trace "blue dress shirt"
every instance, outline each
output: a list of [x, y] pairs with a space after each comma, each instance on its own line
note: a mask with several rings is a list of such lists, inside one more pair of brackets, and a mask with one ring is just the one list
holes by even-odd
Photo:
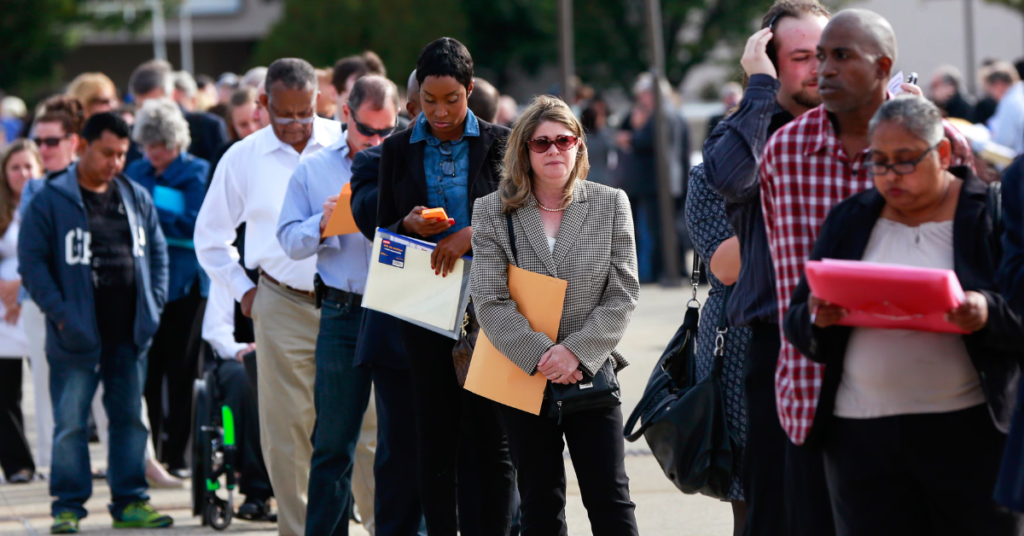
[[464, 138], [480, 136], [479, 123], [472, 111], [467, 110], [464, 132], [459, 139], [452, 141], [441, 141], [429, 133], [428, 122], [423, 114], [419, 115], [410, 138], [410, 143], [427, 142], [424, 151], [424, 167], [428, 198], [431, 208], [443, 207], [449, 218], [455, 219], [455, 224], [446, 231], [428, 238], [432, 242], [436, 242], [469, 226], [470, 213], [468, 185], [469, 165], [469, 145]]
[[320, 243], [320, 222], [323, 212], [323, 204], [328, 197], [339, 194], [344, 186], [350, 182], [352, 160], [346, 132], [339, 141], [303, 160], [295, 170], [290, 180], [277, 227], [277, 238], [285, 253], [294, 260], [301, 260], [317, 254], [317, 271], [325, 284], [331, 287], [356, 294], [364, 294], [372, 245], [362, 234], [358, 233], [329, 237]]

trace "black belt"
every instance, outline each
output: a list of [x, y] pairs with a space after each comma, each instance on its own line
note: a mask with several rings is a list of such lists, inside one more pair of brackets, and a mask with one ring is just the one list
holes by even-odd
[[360, 307], [363, 296], [360, 294], [353, 293], [327, 286], [326, 288], [325, 299], [338, 303]]

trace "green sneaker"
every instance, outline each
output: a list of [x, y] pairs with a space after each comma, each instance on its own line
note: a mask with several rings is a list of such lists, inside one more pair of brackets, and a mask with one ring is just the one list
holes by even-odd
[[79, 532], [79, 524], [80, 518], [74, 513], [70, 511], [63, 511], [54, 518], [54, 522], [51, 528], [51, 534], [75, 534]]
[[113, 528], [117, 529], [126, 528], [163, 528], [173, 526], [173, 519], [169, 516], [161, 515], [146, 501], [141, 500], [129, 504], [113, 522]]

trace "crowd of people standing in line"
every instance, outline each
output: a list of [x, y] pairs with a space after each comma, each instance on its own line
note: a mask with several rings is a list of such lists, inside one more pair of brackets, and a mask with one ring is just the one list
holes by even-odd
[[[568, 447], [594, 535], [639, 534], [624, 463], [623, 418], [617, 401], [566, 414], [554, 407], [555, 390], [629, 365], [617, 348], [639, 299], [640, 283], [658, 279], [657, 198], [653, 183], [654, 79], [642, 76], [634, 89], [637, 101], [618, 137], [607, 134], [608, 106], [597, 96], [575, 108], [555, 97], [537, 97], [507, 126], [501, 125], [502, 99], [494, 87], [475, 76], [470, 52], [454, 38], [440, 38], [423, 48], [406, 86], [406, 102], [374, 53], [341, 59], [329, 72], [292, 57], [203, 88], [161, 60], [139, 65], [128, 82], [134, 108], [119, 107], [115, 85], [99, 72], [81, 75], [64, 94], [45, 100], [27, 138], [8, 144], [0, 160], [0, 329], [11, 358], [33, 354], [26, 324], [46, 325], [45, 357], [31, 361], [40, 421], [39, 466], [49, 466], [55, 533], [77, 533], [92, 487], [88, 448], [90, 412], [107, 449], [114, 527], [157, 528], [174, 522], [148, 504], [147, 484], [175, 486], [187, 477], [192, 385], [202, 366], [216, 369], [220, 388], [239, 420], [242, 518], [277, 521], [280, 534], [347, 534], [352, 505], [371, 535], [566, 534], [564, 449]], [[958, 85], [948, 68], [932, 80], [933, 105], [911, 84], [897, 97], [886, 90], [897, 56], [896, 34], [885, 19], [865, 9], [832, 13], [812, 0], [780, 0], [769, 10], [744, 51], [745, 92], [704, 141], [703, 163], [688, 170], [686, 125], [677, 113], [670, 122], [673, 170], [695, 252], [709, 268], [711, 288], [695, 356], [698, 377], [711, 373], [717, 317], [728, 318], [721, 378], [727, 416], [744, 454], [728, 492], [736, 535], [1017, 534], [1024, 509], [1024, 418], [1017, 413], [1024, 314], [1019, 288], [1024, 257], [1021, 211], [1024, 159], [1007, 168], [999, 207], [975, 170], [983, 163], [947, 118], [980, 113], [943, 85]], [[431, 262], [438, 278], [448, 276], [457, 258], [474, 255], [470, 283], [477, 319], [493, 344], [518, 367], [550, 382], [539, 416], [501, 405], [460, 388], [452, 357], [454, 340], [362, 306], [376, 228], [436, 243]], [[847, 311], [812, 295], [803, 272], [807, 260], [834, 258], [954, 270], [965, 292], [964, 302], [946, 317], [967, 335], [842, 327]], [[568, 281], [557, 338], [533, 331], [510, 295], [509, 265]], [[993, 138], [1012, 150], [1024, 132], [1021, 81], [996, 62], [982, 75], [998, 104], [988, 119]], [[29, 481], [35, 469], [19, 413], [7, 412], [0, 461], [9, 482]], [[323, 237], [346, 184], [359, 233]], [[21, 361], [0, 359], [8, 402], [20, 399]], [[195, 111], [195, 101], [220, 89], [216, 113]], [[443, 206], [449, 220], [425, 219], [423, 210]], [[247, 361], [260, 371], [253, 386], [246, 375]]]

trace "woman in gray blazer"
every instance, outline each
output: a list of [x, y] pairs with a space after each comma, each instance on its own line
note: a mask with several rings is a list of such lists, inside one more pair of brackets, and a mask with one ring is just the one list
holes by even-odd
[[[640, 294], [631, 207], [623, 191], [585, 181], [589, 165], [582, 126], [565, 103], [552, 97], [537, 97], [518, 119], [507, 145], [499, 191], [479, 199], [475, 204], [471, 290], [481, 328], [499, 351], [529, 374], [541, 374], [554, 384], [574, 384], [587, 375], [595, 375], [609, 359], [617, 372], [629, 364], [616, 348], [626, 329]], [[522, 534], [526, 536], [567, 534], [564, 511], [566, 486], [562, 452], [567, 441], [594, 535], [638, 535], [625, 469], [621, 408], [617, 406], [586, 410], [549, 418], [547, 395], [539, 416], [505, 406], [501, 406], [522, 499]], [[532, 329], [510, 297], [507, 281], [508, 265], [569, 281], [556, 342]], [[510, 243], [506, 214], [510, 214], [514, 229], [516, 256]]]

